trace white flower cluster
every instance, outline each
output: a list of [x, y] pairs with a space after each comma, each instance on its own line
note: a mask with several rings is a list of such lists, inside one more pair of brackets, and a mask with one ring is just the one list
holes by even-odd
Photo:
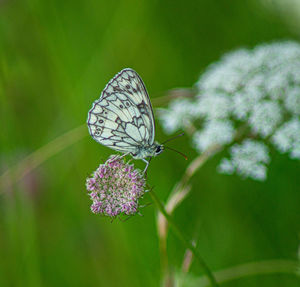
[[197, 115], [193, 113], [193, 107], [191, 101], [187, 99], [175, 99], [175, 100], [171, 102], [168, 108], [169, 109], [158, 109], [159, 116], [162, 123], [162, 125], [167, 133], [171, 133], [182, 128], [185, 128], [191, 121]]
[[[168, 108], [159, 110], [159, 117], [166, 132], [171, 133], [178, 130], [187, 128], [191, 123], [197, 130], [193, 135], [193, 146], [201, 153], [213, 144], [228, 145], [230, 158], [221, 160], [219, 171], [229, 174], [235, 172], [245, 177], [249, 177], [258, 180], [264, 180], [266, 176], [266, 165], [269, 161], [268, 150], [268, 144], [273, 145], [279, 152], [288, 153], [292, 159], [300, 159], [300, 44], [293, 42], [280, 42], [261, 45], [251, 50], [243, 49], [227, 54], [218, 62], [208, 67], [197, 83], [198, 93], [194, 99], [177, 99], [171, 102]], [[230, 146], [238, 135], [242, 144]], [[241, 129], [247, 132], [240, 135]], [[249, 140], [250, 137], [256, 140]]]
[[241, 144], [237, 144], [233, 145], [230, 149], [230, 159], [224, 158], [221, 162], [219, 166], [220, 171], [229, 174], [236, 172], [244, 177], [250, 177], [257, 180], [264, 180], [266, 177], [266, 165], [270, 159], [268, 154], [268, 150], [265, 144], [261, 142], [248, 139]]
[[272, 138], [274, 144], [277, 148], [280, 151], [284, 153], [285, 152], [289, 152], [292, 159], [300, 159], [300, 123], [299, 118], [296, 118], [296, 117], [288, 121], [281, 126], [276, 132]]
[[205, 122], [204, 127], [202, 130], [196, 131], [193, 137], [194, 142], [194, 146], [195, 146], [197, 150], [203, 151], [215, 144], [226, 144], [230, 143], [233, 139], [234, 132], [234, 128], [231, 122], [232, 121], [226, 121], [216, 120], [214, 121], [209, 121]]

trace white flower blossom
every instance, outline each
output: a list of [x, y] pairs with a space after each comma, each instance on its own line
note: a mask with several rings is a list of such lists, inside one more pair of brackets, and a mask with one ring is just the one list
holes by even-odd
[[265, 77], [265, 82], [264, 87], [265, 91], [269, 96], [272, 99], [277, 100], [283, 98], [285, 93], [285, 90], [288, 85], [288, 80], [283, 71], [279, 71], [279, 72], [274, 74], [270, 74]]
[[220, 121], [209, 121], [205, 123], [204, 127], [201, 131], [197, 131], [194, 135], [193, 138], [193, 142], [196, 149], [202, 152], [210, 146], [215, 144], [224, 145], [229, 143], [233, 140], [234, 132], [234, 128], [231, 122], [229, 121], [224, 121], [218, 120]]
[[[300, 115], [300, 86], [296, 86], [289, 90], [285, 99], [285, 106], [288, 111], [295, 115]], [[300, 67], [299, 68], [300, 70]]]
[[293, 159], [300, 159], [300, 141], [297, 141], [294, 145], [292, 151], [291, 150], [290, 157]]
[[226, 94], [216, 93], [208, 93], [198, 98], [196, 111], [198, 111], [200, 115], [212, 120], [215, 119], [220, 119], [228, 117], [230, 113], [232, 108], [232, 104], [231, 99]]
[[254, 108], [257, 103], [261, 100], [261, 93], [257, 92], [258, 93], [249, 93], [248, 91], [245, 91], [241, 92], [237, 92], [233, 97], [233, 108], [232, 112], [234, 117], [239, 120], [246, 120], [250, 113]]
[[252, 112], [249, 119], [249, 123], [253, 130], [255, 132], [259, 134], [264, 137], [268, 136], [269, 135], [273, 132], [275, 128], [280, 122], [282, 118], [281, 110], [280, 106], [277, 102], [273, 101], [261, 101], [256, 104], [253, 108]]
[[247, 50], [239, 50], [231, 54], [225, 55], [222, 59], [223, 65], [215, 64], [211, 65], [205, 73], [201, 77], [198, 83], [199, 90], [207, 91], [212, 90], [217, 90], [229, 93], [234, 92], [237, 90], [242, 82], [243, 77], [249, 72], [245, 70], [246, 66], [250, 70], [249, 61], [251, 56]]
[[195, 104], [193, 104], [190, 100], [186, 99], [174, 99], [176, 100], [172, 101], [168, 108], [169, 109], [157, 109], [158, 114], [159, 118], [161, 121], [165, 131], [169, 134], [175, 131], [183, 128], [188, 124], [190, 120], [194, 118], [196, 113], [194, 110], [195, 110]]
[[272, 140], [274, 144], [278, 149], [280, 151], [284, 153], [289, 152], [292, 159], [300, 159], [300, 120], [297, 118], [293, 118], [293, 119], [287, 122], [280, 127], [276, 132], [272, 138]]
[[248, 177], [257, 180], [266, 180], [266, 165], [270, 159], [268, 153], [268, 149], [266, 145], [261, 142], [250, 140], [246, 140], [241, 144], [235, 144], [230, 148], [230, 152], [231, 158], [222, 160], [219, 166], [219, 171], [228, 174], [232, 174], [234, 171], [244, 177]]
[[223, 158], [220, 163], [218, 169], [221, 173], [228, 174], [230, 175], [234, 173], [235, 172], [235, 168], [230, 159], [224, 158]]
[[[194, 99], [172, 101], [167, 109], [161, 110], [160, 116], [163, 128], [168, 132], [173, 132], [179, 129], [186, 128], [191, 123], [196, 130], [193, 136], [193, 146], [200, 152], [215, 144], [229, 145], [229, 153], [231, 157], [221, 161], [219, 169], [227, 173], [232, 173], [236, 172], [244, 176], [259, 180], [265, 179], [267, 170], [266, 166], [268, 162], [255, 157], [255, 153], [267, 154], [266, 150], [261, 146], [273, 144], [280, 153], [287, 153], [291, 159], [300, 159], [300, 44], [292, 41], [259, 45], [253, 49], [241, 49], [225, 55], [217, 62], [211, 65], [207, 69], [200, 77], [197, 83], [198, 93]], [[242, 145], [230, 147], [234, 138], [245, 139]], [[256, 144], [249, 144], [247, 139], [255, 137]], [[246, 154], [252, 154], [253, 159], [247, 158]]]

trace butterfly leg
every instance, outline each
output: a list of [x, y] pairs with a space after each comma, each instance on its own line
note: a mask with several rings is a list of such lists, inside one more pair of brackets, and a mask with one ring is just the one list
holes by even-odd
[[147, 176], [147, 170], [150, 162], [152, 158], [150, 157], [149, 161], [145, 160], [147, 159], [142, 159], [146, 164], [146, 166], [143, 172], [143, 174], [146, 174]]

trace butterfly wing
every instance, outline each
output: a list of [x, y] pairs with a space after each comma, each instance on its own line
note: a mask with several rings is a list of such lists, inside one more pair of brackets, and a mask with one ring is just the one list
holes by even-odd
[[87, 122], [90, 134], [96, 141], [115, 150], [126, 153], [137, 153], [140, 147], [144, 146], [153, 145], [155, 134], [155, 126], [152, 108], [150, 100], [144, 84], [142, 80], [134, 70], [127, 68], [118, 73], [106, 86], [101, 94], [100, 99], [94, 102], [92, 108], [89, 112]]

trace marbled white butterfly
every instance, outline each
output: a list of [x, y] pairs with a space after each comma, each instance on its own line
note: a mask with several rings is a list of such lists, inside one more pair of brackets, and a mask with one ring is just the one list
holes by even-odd
[[[147, 163], [145, 172], [152, 157], [156, 156], [164, 150], [164, 146], [154, 141], [155, 133], [155, 125], [152, 107], [145, 85], [139, 75], [133, 69], [127, 68], [119, 72], [116, 76], [111, 79], [102, 92], [100, 98], [94, 102], [88, 114], [87, 124], [89, 129], [89, 132], [93, 139], [101, 144], [124, 154], [122, 157], [130, 154], [135, 159], [141, 159]], [[145, 158], [150, 158], [149, 162]]]

